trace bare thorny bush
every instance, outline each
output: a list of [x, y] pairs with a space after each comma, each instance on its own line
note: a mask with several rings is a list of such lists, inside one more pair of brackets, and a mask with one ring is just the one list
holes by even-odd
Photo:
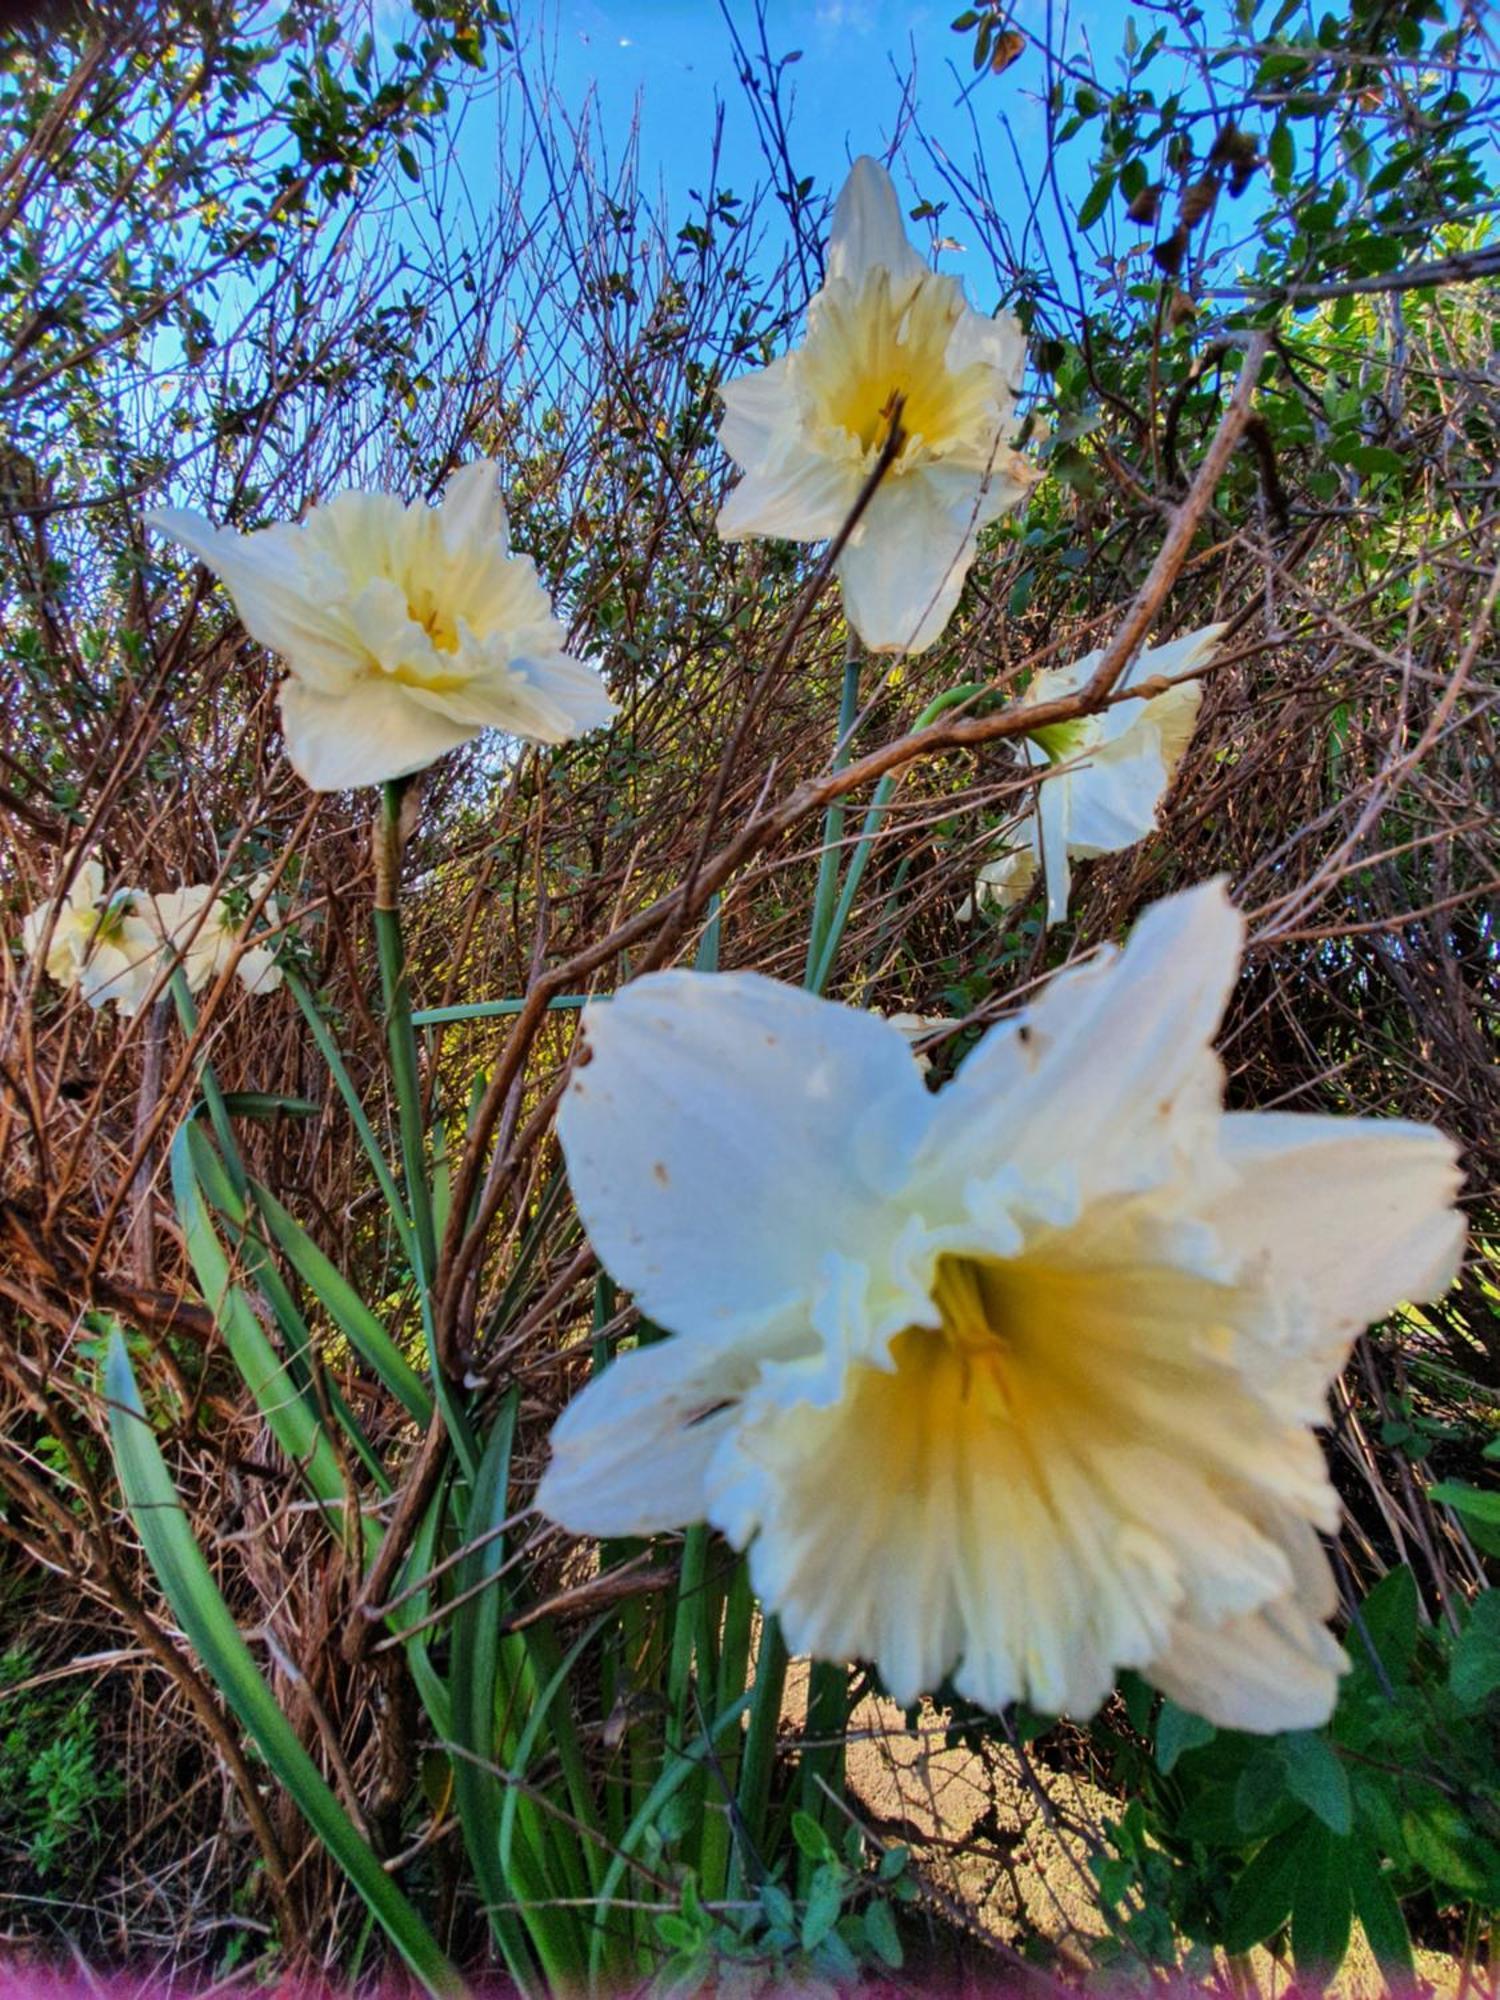
[[[1115, 203], [1097, 270], [1048, 257], [1060, 122], [1090, 80], [1078, 51], [1047, 48], [1049, 158], [1010, 162], [998, 127], [967, 176], [908, 138], [918, 177], [972, 246], [970, 293], [1028, 310], [1051, 476], [1024, 517], [993, 532], [945, 642], [890, 672], [870, 666], [846, 770], [828, 764], [845, 639], [834, 592], [808, 590], [817, 552], [715, 539], [726, 468], [713, 442], [716, 383], [784, 346], [817, 275], [823, 198], [796, 175], [783, 68], [745, 31], [745, 86], [768, 149], [762, 186], [727, 190], [709, 130], [697, 208], [670, 221], [642, 188], [630, 139], [611, 158], [588, 110], [570, 124], [535, 47], [481, 46], [463, 8], [436, 9], [391, 92], [357, 73], [358, 22], [309, 8], [276, 54], [276, 11], [194, 7], [17, 32], [2, 85], [13, 120], [0, 186], [8, 230], [0, 368], [5, 932], [50, 893], [68, 849], [98, 848], [112, 879], [155, 890], [273, 870], [291, 955], [337, 1031], [354, 1086], [385, 1130], [368, 799], [307, 795], [279, 754], [272, 661], [243, 636], [220, 594], [146, 542], [141, 513], [166, 488], [245, 525], [357, 481], [427, 495], [467, 456], [503, 458], [514, 529], [621, 705], [613, 731], [554, 752], [471, 747], [427, 774], [404, 853], [411, 983], [419, 1007], [525, 997], [523, 1013], [424, 1031], [424, 1083], [449, 1143], [454, 1215], [439, 1274], [439, 1363], [479, 1408], [522, 1385], [516, 1504], [528, 1495], [595, 1301], [596, 1268], [555, 1183], [552, 1117], [577, 1015], [545, 1005], [690, 956], [716, 910], [721, 964], [798, 977], [825, 805], [846, 798], [852, 840], [878, 777], [898, 774], [830, 986], [860, 1004], [950, 1016], [930, 1046], [940, 1071], [1063, 958], [1120, 935], [1150, 899], [1222, 871], [1250, 916], [1252, 947], [1223, 1048], [1237, 1102], [1432, 1119], [1463, 1143], [1474, 1254], [1450, 1297], [1363, 1342], [1333, 1412], [1351, 1593], [1409, 1558], [1436, 1613], [1485, 1574], [1459, 1523], [1426, 1501], [1411, 1426], [1440, 1427], [1435, 1462], [1460, 1472], [1500, 1403], [1494, 1248], [1497, 1151], [1493, 610], [1500, 577], [1494, 317], [1473, 274], [1483, 222], [1440, 205], [1394, 263], [1451, 258], [1426, 286], [1324, 269], [1313, 225], [1281, 252], [1285, 299], [1228, 298], [1235, 260], [1197, 217], [1151, 261]], [[226, 975], [184, 1041], [164, 1000], [127, 1023], [54, 993], [12, 947], [0, 958], [0, 1646], [25, 1646], [27, 1685], [71, 1669], [96, 1680], [126, 1789], [107, 1849], [60, 1891], [38, 1881], [6, 1904], [11, 1933], [200, 1966], [222, 1959], [225, 1918], [337, 1966], [358, 1913], [282, 1795], [261, 1787], [209, 1682], [177, 1640], [117, 1504], [96, 1362], [105, 1317], [131, 1328], [142, 1365], [180, 1392], [169, 1456], [196, 1532], [293, 1721], [389, 1856], [428, 1843], [442, 1899], [461, 1894], [440, 1800], [413, 1832], [424, 1750], [398, 1654], [368, 1646], [364, 1588], [322, 1530], [233, 1375], [187, 1265], [165, 1159], [209, 1058], [223, 1090], [304, 1100], [305, 1111], [242, 1121], [250, 1165], [404, 1338], [417, 1324], [352, 1126], [292, 1000], [249, 1001]], [[954, 921], [997, 834], [1027, 803], [1006, 706], [1030, 670], [1110, 643], [1136, 611], [1160, 633], [1231, 621], [1160, 837], [1086, 873], [1070, 930], [1044, 935], [1034, 917]], [[1234, 125], [1261, 145], [1290, 89], [1254, 92], [1255, 57], [1187, 96], [1160, 214], [1200, 179], [1213, 135]], [[435, 1455], [334, 1342], [321, 1364], [404, 1472], [391, 1509], [436, 1476]], [[1359, 115], [1388, 152], [1409, 109], [1398, 63], [1385, 99], [1334, 80], [1328, 119]], [[528, 1554], [542, 1589], [576, 1589], [582, 1573], [540, 1535]], [[1451, 57], [1484, 107], [1482, 24], [1470, 23]], [[985, 691], [908, 743], [923, 706], [963, 682]], [[255, 1851], [281, 1860], [269, 1897], [235, 1903]], [[1303, 162], [1302, 205], [1342, 171], [1333, 146]], [[492, 175], [465, 173], [476, 131], [499, 110]], [[1028, 201], [993, 193], [1014, 164]], [[1355, 9], [1375, 50], [1382, 10]], [[1153, 13], [1189, 49], [1192, 23]]]

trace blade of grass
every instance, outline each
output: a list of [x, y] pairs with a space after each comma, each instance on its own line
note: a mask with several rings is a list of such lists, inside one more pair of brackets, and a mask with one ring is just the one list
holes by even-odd
[[278, 1247], [353, 1348], [390, 1393], [424, 1429], [431, 1420], [432, 1402], [427, 1388], [376, 1315], [290, 1213], [262, 1185], [251, 1180], [251, 1195]]
[[[177, 1133], [169, 1154], [174, 1197], [189, 1257], [205, 1299], [223, 1333], [230, 1355], [278, 1444], [327, 1511], [330, 1525], [338, 1532], [346, 1518], [349, 1499], [343, 1473], [317, 1412], [298, 1390], [285, 1361], [276, 1352], [243, 1290], [234, 1282], [194, 1168], [190, 1150], [190, 1125]], [[378, 1540], [378, 1527], [365, 1517], [364, 1533]]]
[[201, 1554], [147, 1417], [119, 1327], [108, 1340], [105, 1369], [112, 1446], [122, 1491], [149, 1560], [173, 1614], [235, 1714], [305, 1818], [346, 1875], [421, 1985], [432, 1995], [461, 1995], [464, 1986], [415, 1910], [364, 1841], [275, 1702]]

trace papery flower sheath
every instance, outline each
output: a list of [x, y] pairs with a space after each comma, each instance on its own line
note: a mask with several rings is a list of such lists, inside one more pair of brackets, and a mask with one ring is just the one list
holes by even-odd
[[[1038, 860], [1045, 871], [1048, 925], [1065, 918], [1071, 886], [1071, 861], [1122, 851], [1148, 837], [1157, 827], [1157, 811], [1191, 739], [1201, 700], [1201, 682], [1187, 678], [1208, 664], [1226, 628], [1220, 623], [1139, 653], [1116, 685], [1121, 691], [1156, 678], [1180, 683], [1144, 700], [1118, 702], [1097, 714], [1041, 728], [1021, 739], [1023, 754], [1033, 766], [1052, 767], [1039, 785], [1036, 808], [1016, 831], [1032, 851], [1028, 869], [1025, 846], [980, 870], [975, 901], [1008, 907], [1029, 894]], [[1104, 654], [1100, 649], [1065, 667], [1039, 670], [1020, 699], [1023, 709], [1076, 694], [1087, 685]]]
[[897, 1702], [951, 1684], [976, 1703], [1088, 1715], [1127, 1666], [1214, 1723], [1265, 1732], [1316, 1726], [1329, 1716], [1344, 1655], [1326, 1627], [1337, 1597], [1321, 1542], [1340, 1516], [1318, 1439], [1327, 1389], [1360, 1329], [1402, 1301], [1435, 1298], [1454, 1277], [1462, 1243], [1454, 1146], [1423, 1124], [1226, 1110], [1212, 1039], [1237, 973], [1244, 926], [1217, 882], [1153, 907], [1126, 944], [1059, 974], [1026, 1012], [991, 1029], [943, 1091], [929, 1094], [897, 1026], [752, 974], [653, 973], [585, 1012], [589, 1059], [572, 1077], [558, 1123], [576, 1204], [598, 1257], [670, 1338], [618, 1356], [562, 1413], [537, 1498], [543, 1513], [580, 1535], [643, 1535], [706, 1519], [748, 1554], [754, 1586], [797, 1652], [875, 1662]]
[[[196, 992], [216, 977], [238, 950], [245, 927], [232, 915], [229, 904], [208, 885], [195, 885], [151, 898], [151, 918], [163, 940], [179, 951], [190, 992]], [[264, 944], [249, 945], [236, 962], [236, 976], [251, 995], [262, 995], [281, 985], [283, 975], [272, 950]]]
[[55, 909], [45, 966], [48, 976], [66, 988], [77, 986], [91, 1008], [113, 1003], [121, 1015], [133, 1017], [140, 1009], [154, 981], [159, 954], [158, 936], [137, 910], [138, 897], [124, 889], [106, 901], [104, 869], [92, 857], [79, 865], [65, 894], [35, 908], [22, 920], [22, 945], [29, 956], [35, 953]]
[[278, 524], [244, 535], [215, 527], [198, 513], [172, 508], [154, 510], [150, 523], [192, 550], [225, 582], [248, 634], [281, 656], [289, 672], [279, 695], [288, 756], [301, 777], [316, 791], [338, 790], [411, 774], [488, 727], [542, 743], [562, 743], [610, 720], [614, 707], [594, 666], [571, 657], [530, 558], [512, 554], [495, 464], [482, 460], [454, 474], [438, 507], [405, 503], [390, 494], [349, 491], [309, 510], [298, 524]]
[[876, 651], [922, 651], [939, 638], [954, 611], [982, 527], [1022, 500], [1037, 474], [1013, 448], [1015, 403], [1026, 349], [1019, 323], [1006, 313], [989, 319], [969, 309], [960, 280], [929, 270], [907, 239], [895, 189], [883, 166], [864, 156], [856, 161], [836, 205], [823, 286], [809, 304], [804, 343], [767, 367], [726, 382], [719, 442], [745, 474], [719, 513], [719, 533], [729, 541], [764, 535], [815, 542], [841, 529], [898, 420], [903, 441], [838, 562], [847, 619], [867, 647]]

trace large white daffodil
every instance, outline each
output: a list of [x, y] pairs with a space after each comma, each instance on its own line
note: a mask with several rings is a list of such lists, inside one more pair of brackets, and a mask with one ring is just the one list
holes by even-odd
[[1036, 474], [1012, 448], [1016, 395], [1024, 365], [1024, 338], [1013, 316], [984, 317], [969, 309], [960, 280], [930, 271], [907, 240], [895, 188], [883, 167], [866, 156], [856, 161], [837, 203], [827, 254], [825, 283], [809, 304], [804, 343], [769, 366], [725, 383], [719, 442], [746, 475], [724, 504], [717, 526], [726, 540], [772, 535], [805, 542], [829, 538], [843, 526], [898, 419], [903, 441], [838, 563], [847, 618], [867, 647], [877, 651], [922, 651], [939, 638], [951, 616], [974, 555], [978, 530], [1023, 499]]
[[338, 790], [408, 775], [488, 727], [542, 743], [561, 743], [608, 721], [614, 710], [596, 668], [571, 657], [530, 558], [512, 554], [495, 464], [479, 461], [453, 475], [439, 508], [351, 490], [313, 508], [296, 524], [278, 524], [244, 535], [214, 527], [198, 513], [170, 508], [153, 511], [150, 523], [191, 549], [224, 580], [249, 635], [280, 655], [289, 669], [279, 699], [288, 754], [299, 775], [316, 791]]
[[137, 911], [137, 898], [129, 891], [121, 891], [106, 902], [104, 870], [93, 857], [79, 865], [64, 896], [40, 904], [22, 920], [22, 943], [29, 957], [38, 949], [50, 917], [53, 921], [45, 964], [47, 975], [66, 989], [76, 985], [92, 1008], [112, 1002], [123, 1016], [137, 1015], [155, 979], [160, 942], [153, 928]]
[[[239, 949], [245, 926], [231, 914], [229, 904], [208, 885], [195, 885], [152, 898], [151, 913], [161, 937], [179, 953], [190, 992], [196, 992], [219, 974]], [[272, 950], [264, 944], [248, 946], [238, 957], [235, 974], [251, 995], [267, 994], [282, 983], [283, 975]]]
[[[1156, 678], [1179, 683], [1148, 699], [1116, 703], [1098, 714], [1042, 727], [1020, 739], [1029, 764], [1053, 767], [1040, 784], [1035, 812], [1023, 824], [1034, 862], [1038, 857], [1046, 875], [1048, 925], [1065, 918], [1071, 885], [1071, 860], [1119, 852], [1148, 837], [1157, 827], [1157, 811], [1191, 739], [1201, 699], [1201, 682], [1188, 678], [1208, 664], [1226, 628], [1219, 623], [1139, 654], [1116, 685], [1121, 691]], [[1008, 907], [1028, 894], [1037, 868], [1024, 865], [1025, 847], [980, 870], [976, 900]], [[1022, 709], [1074, 695], [1087, 685], [1104, 654], [1100, 649], [1067, 666], [1036, 672], [1020, 701]]]
[[648, 975], [584, 1016], [590, 1058], [571, 1079], [559, 1126], [577, 1206], [600, 1259], [671, 1338], [620, 1356], [561, 1415], [537, 1504], [573, 1532], [604, 1536], [648, 1534], [706, 1518], [749, 1555], [754, 1584], [795, 1650], [836, 1660], [872, 1659], [901, 1703], [943, 1683], [994, 1709], [1021, 1697], [1043, 1711], [1088, 1715], [1127, 1666], [1215, 1723], [1266, 1732], [1317, 1725], [1330, 1714], [1344, 1655], [1326, 1628], [1336, 1590], [1320, 1540], [1340, 1512], [1316, 1435], [1328, 1386], [1360, 1329], [1400, 1301], [1434, 1298], [1453, 1278], [1461, 1248], [1454, 1147], [1430, 1126], [1282, 1113], [1225, 1113], [1222, 1068], [1209, 1046], [1237, 971], [1244, 926], [1217, 882], [1158, 904], [1128, 941], [1057, 977], [1027, 1012], [992, 1029], [941, 1093], [928, 1093], [897, 1026], [754, 975]]

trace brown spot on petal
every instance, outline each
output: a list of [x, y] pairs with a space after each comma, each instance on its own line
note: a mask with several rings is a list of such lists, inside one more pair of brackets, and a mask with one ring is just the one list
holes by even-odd
[[664, 1162], [658, 1161], [653, 1164], [652, 1170], [653, 1176], [660, 1185], [664, 1187], [669, 1185], [670, 1178], [667, 1166]]

